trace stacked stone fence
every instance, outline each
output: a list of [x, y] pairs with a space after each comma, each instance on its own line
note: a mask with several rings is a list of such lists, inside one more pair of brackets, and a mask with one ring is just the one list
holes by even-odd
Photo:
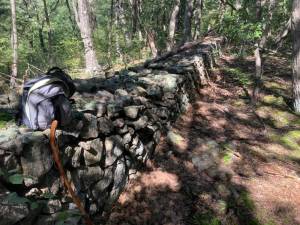
[[[159, 142], [161, 135], [167, 131], [179, 115], [186, 110], [197, 94], [197, 89], [203, 85], [203, 77], [208, 77], [209, 69], [214, 66], [214, 57], [213, 52], [218, 44], [219, 39], [208, 42], [196, 44], [192, 47], [158, 60], [153, 60], [143, 65], [118, 72], [106, 80], [95, 78], [75, 81], [77, 91], [74, 96], [75, 102], [72, 122], [69, 126], [57, 131], [57, 138], [63, 163], [69, 179], [73, 182], [75, 191], [82, 200], [90, 214], [94, 218], [98, 217], [105, 211], [109, 211], [125, 187], [129, 179], [150, 157], [155, 156], [155, 148]], [[32, 131], [23, 127], [12, 126], [0, 132], [0, 225], [60, 224], [63, 220], [65, 224], [82, 224], [72, 200], [65, 192], [51, 154], [49, 142], [49, 130], [43, 131]]]

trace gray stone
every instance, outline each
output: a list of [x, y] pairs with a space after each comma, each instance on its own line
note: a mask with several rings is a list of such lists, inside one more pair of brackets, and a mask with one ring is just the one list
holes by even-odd
[[97, 117], [100, 117], [104, 116], [104, 115], [107, 111], [107, 107], [105, 103], [97, 103], [97, 107], [96, 105], [97, 111]]
[[130, 128], [126, 125], [124, 127], [117, 129], [117, 133], [120, 134], [124, 134], [128, 132]]
[[111, 93], [105, 90], [100, 90], [102, 91], [98, 91], [96, 94], [97, 100], [98, 100], [103, 103], [105, 103], [109, 102], [114, 101], [114, 95]]
[[140, 107], [138, 106], [126, 106], [128, 107], [124, 107], [124, 111], [126, 116], [132, 119], [136, 119], [138, 115]]
[[183, 137], [179, 134], [176, 133], [172, 131], [169, 131], [167, 135], [167, 142], [172, 145], [176, 147], [176, 146], [180, 146], [184, 141], [184, 137]]
[[78, 175], [79, 178], [81, 183], [82, 183], [83, 187], [85, 190], [89, 188], [92, 184], [97, 182], [98, 181], [103, 177], [104, 173], [104, 171], [99, 167], [101, 166], [96, 166], [92, 167], [86, 167], [77, 171]]
[[106, 169], [104, 174], [99, 181], [95, 184], [91, 190], [92, 190], [92, 195], [93, 195], [95, 199], [99, 198], [102, 193], [110, 186], [113, 180], [113, 174], [111, 168], [107, 168], [109, 169]]
[[138, 137], [137, 136], [132, 140], [132, 144], [130, 148], [129, 147], [129, 152], [135, 157], [138, 159], [139, 159], [139, 156], [144, 156], [146, 152], [145, 149], [144, 144], [140, 141]]
[[23, 175], [25, 175], [24, 182], [26, 186], [31, 186], [29, 185], [35, 184], [50, 170], [53, 164], [53, 160], [50, 149], [49, 144], [49, 140], [44, 136], [42, 132], [36, 132], [32, 133], [28, 133], [23, 135], [22, 139], [23, 147], [23, 151], [21, 157], [21, 163], [23, 171]]
[[113, 165], [117, 159], [119, 157], [123, 154], [122, 137], [118, 135], [114, 135], [116, 136], [111, 136], [106, 138], [105, 141], [105, 146], [106, 154], [105, 165], [106, 167], [109, 166]]
[[118, 89], [115, 91], [115, 95], [119, 97], [120, 96], [128, 96], [128, 92], [126, 90], [122, 89]]
[[127, 182], [128, 172], [126, 169], [126, 166], [125, 161], [123, 158], [122, 160], [118, 160], [114, 173], [114, 181], [112, 189], [110, 193], [108, 201], [108, 205], [110, 205], [114, 203], [119, 197]]
[[161, 99], [163, 95], [163, 93], [161, 87], [157, 86], [149, 86], [147, 89], [147, 95], [152, 98], [159, 99]]
[[131, 124], [134, 126], [135, 130], [139, 130], [146, 127], [148, 123], [148, 119], [149, 120], [147, 116], [143, 116], [141, 117], [136, 121], [132, 122]]
[[115, 117], [119, 116], [121, 111], [123, 110], [122, 105], [120, 105], [116, 103], [111, 103], [107, 105], [107, 114], [109, 118]]
[[97, 117], [91, 114], [85, 113], [84, 114], [84, 127], [83, 125], [82, 131], [80, 135], [82, 138], [87, 139], [94, 138], [98, 137], [98, 132]]
[[129, 133], [125, 134], [123, 137], [123, 142], [122, 140], [123, 145], [129, 144], [130, 143], [132, 139], [132, 135]]
[[[63, 133], [66, 137], [68, 135], [73, 137], [77, 139], [80, 135], [84, 126], [84, 123], [86, 123], [82, 120], [77, 118], [73, 118], [71, 123], [66, 127], [64, 127], [64, 129]], [[86, 127], [85, 129], [87, 129]]]
[[[10, 225], [14, 224], [28, 216], [30, 213], [30, 212], [26, 204], [25, 203], [21, 204], [21, 203], [14, 202], [7, 200], [11, 197], [8, 196], [12, 196], [12, 193], [9, 194], [1, 195], [0, 196], [0, 224], [3, 225]], [[20, 197], [15, 197], [18, 198], [22, 198]]]
[[75, 147], [74, 150], [74, 154], [72, 158], [71, 163], [74, 168], [76, 168], [80, 167], [80, 163], [82, 154], [82, 147]]
[[84, 150], [83, 154], [85, 162], [85, 165], [90, 166], [100, 162], [102, 158], [103, 154], [103, 144], [100, 138], [89, 141], [88, 141], [84, 147], [82, 146]]
[[17, 127], [9, 127], [9, 128], [2, 130], [0, 130], [0, 148], [2, 144], [6, 144], [5, 143], [10, 141], [16, 139], [17, 135], [18, 137], [19, 132]]
[[97, 103], [96, 101], [92, 101], [90, 102], [85, 104], [83, 108], [84, 111], [87, 112], [95, 113], [97, 110]]
[[147, 96], [147, 92], [143, 87], [139, 86], [135, 86], [130, 92], [131, 95], [138, 96], [143, 96], [143, 97]]
[[115, 127], [118, 129], [123, 128], [125, 124], [125, 123], [124, 119], [120, 118], [119, 118], [113, 121], [114, 128]]
[[101, 118], [98, 118], [98, 129], [100, 134], [108, 135], [109, 134], [113, 131], [113, 124], [111, 120], [107, 118], [103, 117], [99, 117]]
[[48, 214], [52, 214], [57, 212], [61, 210], [62, 209], [62, 205], [60, 201], [58, 200], [51, 200], [51, 199], [45, 204], [45, 208], [44, 206], [42, 212]]

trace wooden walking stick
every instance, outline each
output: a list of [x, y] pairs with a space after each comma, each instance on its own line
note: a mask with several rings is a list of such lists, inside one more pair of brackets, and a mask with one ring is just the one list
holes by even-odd
[[94, 225], [90, 218], [88, 214], [85, 210], [83, 205], [79, 197], [77, 196], [72, 188], [71, 184], [68, 180], [60, 159], [58, 144], [57, 146], [55, 135], [56, 129], [58, 125], [58, 121], [54, 120], [51, 125], [50, 134], [50, 144], [53, 157], [54, 160], [56, 164], [60, 174], [61, 181], [66, 189], [70, 194], [74, 203], [75, 203], [83, 216], [85, 221], [86, 225]]

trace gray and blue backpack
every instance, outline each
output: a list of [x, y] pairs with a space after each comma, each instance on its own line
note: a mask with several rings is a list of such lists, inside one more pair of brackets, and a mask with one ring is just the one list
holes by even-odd
[[64, 126], [70, 123], [72, 118], [71, 111], [71, 105], [70, 98], [74, 93], [76, 89], [71, 77], [58, 67], [53, 67], [45, 74], [41, 75], [37, 78], [30, 80], [24, 84], [23, 91], [20, 104], [20, 123], [25, 125], [30, 128], [36, 130], [44, 130], [50, 127], [51, 123], [54, 119], [59, 121], [60, 126]]

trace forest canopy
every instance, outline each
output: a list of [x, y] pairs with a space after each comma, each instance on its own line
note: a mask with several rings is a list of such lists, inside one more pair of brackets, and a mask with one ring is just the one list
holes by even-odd
[[[97, 59], [100, 65], [111, 65], [117, 63], [125, 65], [134, 60], [155, 56], [169, 50], [174, 45], [180, 45], [185, 42], [210, 34], [224, 36], [228, 43], [234, 44], [234, 52], [241, 55], [251, 53], [255, 45], [263, 35], [264, 26], [269, 22], [271, 26], [268, 35], [268, 47], [276, 50], [278, 47], [282, 47], [282, 43], [276, 43], [278, 37], [285, 28], [291, 13], [291, 1], [285, 0], [278, 1], [272, 12], [272, 17], [270, 22], [270, 1], [246, 0], [180, 0], [88, 0], [16, 0], [16, 23], [18, 39], [18, 62], [19, 76], [24, 73], [28, 63], [44, 69], [52, 65], [56, 65], [67, 69], [81, 68], [85, 67], [84, 48], [80, 30], [76, 23], [76, 13], [73, 6], [83, 1], [88, 4], [89, 24], [92, 33], [92, 37]], [[11, 32], [12, 26], [10, 4], [8, 0], [0, 0], [0, 17], [1, 21], [0, 30], [0, 71], [10, 74], [12, 61]], [[284, 53], [292, 49], [290, 44], [281, 49]], [[289, 43], [292, 39], [288, 38], [284, 43]]]

